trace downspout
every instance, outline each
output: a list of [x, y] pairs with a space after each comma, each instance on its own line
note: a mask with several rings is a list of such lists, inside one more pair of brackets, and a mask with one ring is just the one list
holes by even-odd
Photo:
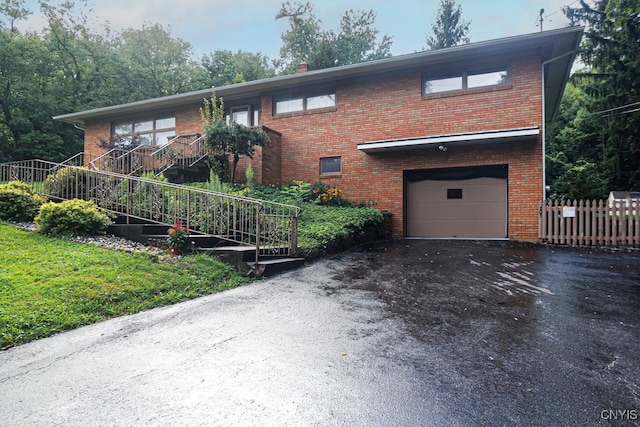
[[542, 84], [541, 90], [542, 98], [542, 185], [542, 199], [546, 200], [546, 117], [545, 82], [545, 66], [550, 63], [570, 55], [575, 55], [578, 49], [578, 46], [573, 50], [542, 62], [541, 70]]

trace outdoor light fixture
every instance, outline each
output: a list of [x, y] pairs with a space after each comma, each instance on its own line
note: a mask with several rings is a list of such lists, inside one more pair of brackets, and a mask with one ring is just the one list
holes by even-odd
[[439, 145], [438, 149], [443, 152], [447, 151], [447, 147], [443, 145]]

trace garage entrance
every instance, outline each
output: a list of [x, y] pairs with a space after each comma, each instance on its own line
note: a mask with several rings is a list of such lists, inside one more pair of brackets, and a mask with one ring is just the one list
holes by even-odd
[[507, 165], [494, 165], [460, 168], [433, 169], [405, 172], [406, 237], [445, 238], [504, 238], [508, 237], [507, 224]]

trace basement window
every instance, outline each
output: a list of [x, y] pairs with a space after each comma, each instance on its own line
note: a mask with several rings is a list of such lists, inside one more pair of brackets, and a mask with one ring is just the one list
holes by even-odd
[[333, 157], [320, 158], [320, 175], [335, 175], [341, 173], [341, 156], [337, 156]]

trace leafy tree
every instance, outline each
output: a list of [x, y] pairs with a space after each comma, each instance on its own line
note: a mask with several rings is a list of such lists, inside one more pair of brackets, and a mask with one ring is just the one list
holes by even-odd
[[216, 87], [262, 79], [275, 76], [275, 67], [272, 65], [267, 57], [260, 54], [255, 54], [238, 50], [235, 54], [228, 50], [216, 50], [215, 52], [203, 56], [201, 63], [208, 77], [206, 85]]
[[385, 34], [378, 42], [378, 31], [374, 26], [376, 16], [373, 11], [366, 12], [349, 10], [344, 13], [341, 20], [339, 31], [325, 30], [321, 28], [322, 22], [313, 13], [313, 6], [308, 2], [304, 4], [285, 2], [276, 18], [289, 18], [290, 28], [281, 36], [283, 44], [280, 50], [281, 59], [284, 64], [285, 73], [293, 72], [299, 63], [307, 62], [312, 69], [321, 69], [333, 67], [339, 65], [347, 65], [391, 56], [390, 50], [393, 38]]
[[427, 37], [427, 50], [431, 50], [455, 46], [461, 43], [469, 43], [470, 40], [468, 35], [470, 22], [461, 20], [462, 12], [461, 6], [456, 4], [456, 0], [441, 0], [435, 21], [432, 25], [432, 35]]
[[640, 190], [640, 144], [637, 137], [637, 130], [640, 126], [640, 20], [638, 12], [640, 8], [640, 0], [600, 0], [592, 7], [582, 0], [577, 8], [565, 7], [565, 13], [573, 24], [586, 24], [585, 36], [580, 49], [580, 57], [587, 69], [574, 75], [575, 82], [585, 94], [584, 107], [589, 115], [585, 120], [576, 121], [566, 133], [572, 130], [582, 137], [578, 139], [581, 150], [580, 158], [595, 164], [607, 174], [609, 190]]
[[260, 128], [249, 127], [232, 121], [226, 122], [224, 106], [224, 102], [222, 98], [218, 99], [214, 92], [211, 100], [205, 100], [201, 113], [204, 131], [206, 135], [205, 143], [214, 151], [214, 153], [226, 163], [226, 154], [232, 155], [231, 178], [231, 183], [235, 183], [235, 173], [241, 156], [246, 156], [252, 159], [255, 152], [256, 146], [265, 146], [269, 141], [268, 135]]
[[[26, 19], [31, 12], [24, 7], [25, 1], [23, 0], [2, 0], [0, 3], [0, 17], [4, 16], [9, 24], [9, 31], [14, 32], [16, 31], [15, 22], [21, 20]], [[3, 28], [3, 23], [0, 19], [0, 28]]]
[[[16, 15], [10, 16], [11, 28], [0, 27], [0, 161], [37, 157], [52, 160], [60, 160], [79, 151], [81, 137], [79, 132], [52, 121], [51, 117], [57, 109], [67, 104], [69, 97], [65, 87], [60, 58], [52, 53], [50, 44], [35, 34], [21, 34], [14, 26], [15, 20], [28, 15], [23, 11], [18, 11]], [[3, 8], [4, 13], [15, 13], [10, 10]]]
[[203, 70], [191, 57], [193, 48], [188, 42], [171, 37], [170, 32], [159, 24], [150, 25], [144, 24], [140, 30], [128, 29], [122, 32], [116, 47], [124, 67], [121, 71], [120, 75], [133, 98], [139, 100], [151, 97], [158, 97], [187, 92], [191, 90], [201, 89], [206, 78]]
[[[589, 113], [590, 98], [578, 85], [569, 83], [566, 87], [557, 116], [553, 124], [549, 125], [546, 152], [546, 179], [551, 188], [550, 198], [576, 199], [587, 198], [602, 198], [606, 196], [609, 176], [603, 164], [604, 152], [602, 144], [598, 143], [601, 139], [601, 131], [595, 124], [596, 117]], [[580, 179], [572, 188], [573, 179]]]

